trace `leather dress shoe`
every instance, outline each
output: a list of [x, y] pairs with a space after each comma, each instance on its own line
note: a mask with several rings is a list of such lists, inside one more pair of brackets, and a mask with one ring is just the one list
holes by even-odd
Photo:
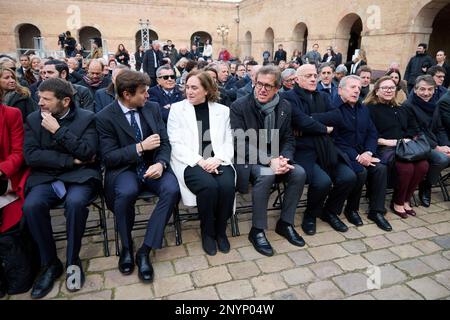
[[405, 212], [401, 212], [396, 210], [395, 211], [394, 204], [392, 201], [390, 204], [390, 208], [392, 212], [396, 215], [400, 216], [402, 219], [406, 219], [408, 216], [406, 210]]
[[419, 184], [419, 196], [421, 203], [424, 207], [429, 207], [431, 203], [431, 185], [430, 187], [428, 183], [422, 182], [423, 183]]
[[321, 219], [326, 222], [335, 230], [339, 232], [346, 232], [348, 229], [348, 227], [341, 221], [337, 215], [328, 213], [324, 213]]
[[136, 255], [136, 264], [138, 268], [138, 276], [141, 281], [145, 283], [150, 283], [153, 281], [154, 275], [154, 271], [148, 255], [147, 253], [139, 253], [139, 251]]
[[121, 253], [120, 256], [118, 264], [119, 270], [122, 274], [127, 275], [129, 275], [133, 273], [134, 269], [134, 260], [132, 252], [129, 249], [123, 248]]
[[202, 234], [202, 245], [203, 249], [208, 255], [212, 256], [216, 255], [217, 251], [217, 249], [216, 240], [210, 236], [205, 234]]
[[352, 224], [356, 226], [362, 226], [363, 224], [363, 222], [358, 212], [356, 211], [352, 211], [350, 212], [344, 212], [344, 214], [348, 221]]
[[308, 235], [314, 235], [316, 232], [316, 218], [310, 215], [305, 215], [303, 219], [303, 221], [301, 225], [303, 231]]
[[62, 275], [64, 270], [63, 265], [59, 259], [56, 260], [42, 269], [34, 283], [31, 293], [31, 299], [38, 299], [42, 298], [48, 294], [52, 289], [54, 285], [55, 280], [56, 280]]
[[406, 210], [405, 208], [405, 212], [409, 215], [414, 216], [416, 216], [416, 212], [412, 209], [410, 210]]
[[381, 229], [385, 231], [392, 231], [392, 227], [391, 226], [381, 213], [369, 213], [368, 215], [368, 219], [376, 223], [377, 226]]
[[306, 244], [305, 243], [304, 239], [298, 234], [293, 226], [282, 222], [279, 220], [276, 225], [275, 232], [280, 235], [287, 239], [290, 243], [296, 246], [302, 247]]
[[268, 256], [273, 256], [274, 253], [272, 248], [265, 235], [264, 231], [258, 232], [257, 232], [253, 229], [252, 229], [249, 234], [248, 238], [249, 240], [253, 245], [256, 251], [263, 255]]
[[228, 253], [230, 250], [230, 244], [228, 239], [226, 235], [221, 235], [223, 236], [217, 236], [216, 238], [218, 250], [223, 253]]
[[[80, 259], [77, 259], [74, 264], [68, 265], [67, 264], [66, 273], [66, 287], [69, 292], [75, 292], [80, 290], [83, 286], [85, 282], [85, 276]], [[79, 277], [74, 273], [79, 272]]]

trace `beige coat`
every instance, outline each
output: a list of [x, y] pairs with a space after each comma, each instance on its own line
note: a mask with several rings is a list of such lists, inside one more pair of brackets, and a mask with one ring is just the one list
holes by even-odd
[[[196, 197], [187, 187], [184, 180], [184, 171], [187, 166], [194, 167], [202, 157], [199, 153], [199, 141], [197, 123], [194, 106], [186, 99], [172, 105], [168, 118], [167, 129], [172, 150], [170, 163], [178, 181], [184, 205], [189, 206], [196, 206]], [[229, 108], [221, 104], [217, 103], [209, 102], [209, 113], [211, 144], [215, 157], [223, 161], [222, 165], [232, 165], [233, 156], [234, 156], [233, 138], [230, 125]]]

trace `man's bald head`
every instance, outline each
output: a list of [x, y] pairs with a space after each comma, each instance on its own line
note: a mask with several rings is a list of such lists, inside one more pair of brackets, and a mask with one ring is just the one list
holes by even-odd
[[317, 81], [318, 75], [317, 70], [315, 66], [311, 64], [307, 64], [300, 66], [297, 70], [297, 76], [296, 81], [299, 86], [300, 87], [306, 90], [311, 91], [315, 91], [317, 86]]
[[94, 59], [89, 62], [87, 76], [93, 81], [99, 81], [102, 79], [103, 75], [103, 71], [104, 65], [101, 61], [97, 59]]
[[317, 73], [316, 67], [314, 65], [310, 64], [305, 64], [301, 66], [297, 69], [297, 76], [302, 75], [310, 74], [311, 73], [315, 72]]

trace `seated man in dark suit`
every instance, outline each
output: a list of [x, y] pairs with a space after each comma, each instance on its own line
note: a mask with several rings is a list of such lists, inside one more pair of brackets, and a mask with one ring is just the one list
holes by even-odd
[[386, 231], [391, 231], [392, 227], [384, 217], [385, 209], [385, 198], [387, 183], [387, 167], [383, 164], [381, 164], [379, 159], [374, 156], [376, 152], [378, 135], [377, 131], [370, 117], [369, 109], [359, 101], [359, 95], [361, 88], [361, 80], [358, 76], [350, 75], [342, 79], [339, 84], [338, 95], [333, 98], [333, 106], [339, 110], [342, 116], [343, 120], [342, 126], [337, 126], [333, 132], [333, 136], [336, 146], [343, 152], [350, 164], [357, 177], [356, 184], [348, 196], [346, 206], [344, 213], [350, 223], [360, 227], [363, 223], [358, 212], [363, 187], [367, 179], [369, 194], [369, 209], [368, 218], [376, 223], [378, 227]]
[[113, 103], [116, 97], [115, 82], [116, 77], [121, 71], [130, 69], [127, 66], [122, 64], [118, 64], [115, 68], [112, 73], [112, 81], [108, 87], [100, 89], [95, 92], [94, 103], [94, 112], [97, 113], [110, 104]]
[[150, 101], [158, 103], [160, 107], [160, 110], [164, 123], [167, 123], [168, 118], [171, 105], [184, 99], [183, 94], [176, 86], [176, 76], [173, 68], [168, 65], [163, 65], [157, 69], [156, 74], [158, 85], [153, 87], [149, 89]]
[[[69, 291], [75, 291], [80, 289], [84, 281], [84, 276], [79, 255], [83, 235], [88, 214], [87, 206], [94, 198], [101, 181], [99, 166], [94, 162], [98, 144], [98, 136], [95, 128], [94, 113], [74, 106], [72, 86], [65, 80], [57, 78], [45, 80], [39, 87], [40, 98], [39, 103], [40, 109], [29, 115], [27, 119], [24, 146], [24, 157], [26, 162], [32, 169], [26, 185], [26, 197], [23, 209], [29, 229], [39, 248], [42, 270], [33, 287], [31, 294], [31, 298], [41, 298], [50, 292], [56, 279], [60, 277], [63, 271], [63, 266], [57, 255], [56, 247], [53, 236], [49, 210], [56, 204], [64, 201], [65, 205], [66, 229], [68, 241], [66, 259], [68, 272], [66, 286]], [[72, 270], [77, 270], [80, 282], [74, 283], [68, 280]]]
[[122, 247], [119, 263], [119, 271], [126, 275], [131, 274], [134, 269], [133, 244], [131, 235], [135, 218], [135, 202], [141, 190], [145, 189], [154, 193], [158, 196], [159, 200], [148, 222], [147, 229], [143, 243], [136, 255], [136, 263], [139, 269], [138, 276], [143, 282], [147, 283], [153, 281], [153, 269], [149, 259], [149, 254], [152, 248], [157, 249], [161, 248], [164, 234], [164, 230], [173, 210], [180, 198], [178, 183], [175, 176], [167, 167], [170, 161], [171, 148], [165, 126], [160, 114], [159, 107], [156, 103], [148, 102], [148, 86], [150, 82], [148, 75], [136, 71], [124, 70], [116, 78], [116, 90], [118, 98], [114, 103], [105, 108], [97, 114], [97, 128], [99, 135], [102, 159], [106, 169], [105, 176], [105, 190], [107, 205], [115, 214]]

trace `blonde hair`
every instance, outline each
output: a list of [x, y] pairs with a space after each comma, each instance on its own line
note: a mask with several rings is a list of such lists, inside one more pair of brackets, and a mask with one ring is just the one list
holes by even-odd
[[[390, 76], [383, 76], [376, 81], [373, 89], [367, 96], [365, 100], [362, 102], [366, 105], [377, 104], [382, 103], [379, 98], [376, 94], [377, 92], [380, 88], [381, 83], [385, 81], [392, 81], [396, 87], [395, 82]], [[394, 97], [389, 103], [396, 107], [400, 106], [396, 98], [397, 94], [397, 90], [394, 92], [396, 93]]]
[[[1, 67], [0, 70], [0, 78], [2, 77], [5, 72], [9, 72], [13, 75], [12, 76], [16, 83], [16, 87], [15, 92], [23, 96], [30, 97], [31, 95], [30, 90], [27, 88], [22, 86], [18, 81], [16, 74], [12, 69], [8, 68]], [[0, 99], [3, 100], [5, 93], [6, 95], [6, 90], [0, 87]]]

